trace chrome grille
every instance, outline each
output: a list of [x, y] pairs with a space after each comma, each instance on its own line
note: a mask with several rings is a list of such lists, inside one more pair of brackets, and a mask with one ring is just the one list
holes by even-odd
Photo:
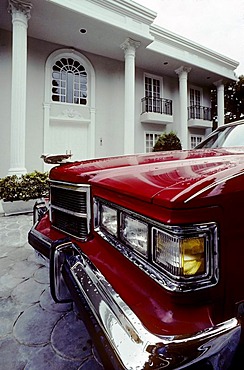
[[50, 216], [51, 222], [54, 227], [70, 235], [80, 239], [85, 240], [90, 232], [90, 193], [90, 186], [85, 184], [76, 184], [51, 181], [50, 184], [50, 201], [51, 199]]
[[83, 193], [79, 191], [79, 194], [77, 191], [68, 189], [60, 188], [54, 187], [56, 188], [52, 188], [52, 205], [53, 205], [57, 207], [62, 208], [78, 213], [86, 213], [86, 193]]

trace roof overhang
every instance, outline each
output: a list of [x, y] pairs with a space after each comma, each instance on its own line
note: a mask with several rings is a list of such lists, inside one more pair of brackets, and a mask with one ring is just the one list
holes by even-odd
[[[31, 16], [28, 22], [28, 36], [56, 44], [65, 47], [69, 47], [84, 52], [100, 55], [124, 62], [124, 52], [120, 46], [129, 38], [141, 43], [136, 52], [136, 67], [158, 75], [176, 77], [175, 71], [183, 65], [192, 68], [188, 78], [190, 82], [204, 86], [210, 86], [215, 82], [223, 79], [227, 81], [236, 79], [235, 71], [239, 63], [160, 27], [153, 23], [157, 14], [149, 9], [130, 0], [31, 0], [32, 5]], [[0, 28], [12, 31], [11, 16], [8, 12], [8, 0], [2, 0], [0, 6], [1, 17], [0, 22]]]

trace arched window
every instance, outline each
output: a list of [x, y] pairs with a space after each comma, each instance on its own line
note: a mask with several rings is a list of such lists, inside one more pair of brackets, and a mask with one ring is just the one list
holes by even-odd
[[62, 57], [53, 64], [52, 69], [52, 101], [83, 105], [87, 105], [87, 73], [83, 65], [78, 61], [72, 58], [68, 57]]

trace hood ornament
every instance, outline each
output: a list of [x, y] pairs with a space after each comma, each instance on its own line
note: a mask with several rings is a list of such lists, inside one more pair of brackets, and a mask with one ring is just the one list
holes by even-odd
[[46, 154], [48, 155], [42, 154], [40, 158], [42, 158], [45, 163], [50, 164], [58, 164], [71, 163], [70, 159], [72, 156], [71, 151], [66, 151], [66, 154]]

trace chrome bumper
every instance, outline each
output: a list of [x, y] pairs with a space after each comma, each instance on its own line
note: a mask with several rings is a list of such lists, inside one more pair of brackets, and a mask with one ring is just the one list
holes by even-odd
[[140, 320], [125, 302], [121, 298], [98, 269], [77, 246], [70, 242], [51, 243], [47, 238], [40, 238], [41, 234], [33, 228], [30, 232], [30, 239], [34, 247], [33, 240], [39, 240], [41, 246], [51, 250], [50, 257], [50, 273], [54, 296], [61, 302], [63, 293], [67, 298], [67, 290], [61, 272], [64, 263], [67, 267], [96, 319], [110, 344], [122, 369], [131, 370], [162, 369], [183, 369], [198, 362], [207, 360], [216, 368], [227, 369], [231, 361], [240, 340], [241, 330], [241, 323], [236, 317], [217, 325], [191, 335], [177, 336], [164, 336], [154, 335], [145, 328]]
[[[79, 254], [71, 256], [67, 260], [71, 272], [83, 295], [106, 336], [117, 357], [123, 368], [128, 370], [151, 369], [182, 369], [203, 360], [207, 359], [213, 364], [213, 368], [219, 368], [218, 364], [221, 363], [221, 369], [227, 368], [240, 340], [241, 328], [240, 322], [235, 318], [229, 320], [220, 324], [189, 336], [160, 336], [150, 333], [135, 314], [114, 290], [107, 280], [88, 258], [79, 249]], [[74, 247], [75, 253], [77, 253], [77, 248], [71, 243]], [[56, 258], [60, 258], [58, 252]]]

